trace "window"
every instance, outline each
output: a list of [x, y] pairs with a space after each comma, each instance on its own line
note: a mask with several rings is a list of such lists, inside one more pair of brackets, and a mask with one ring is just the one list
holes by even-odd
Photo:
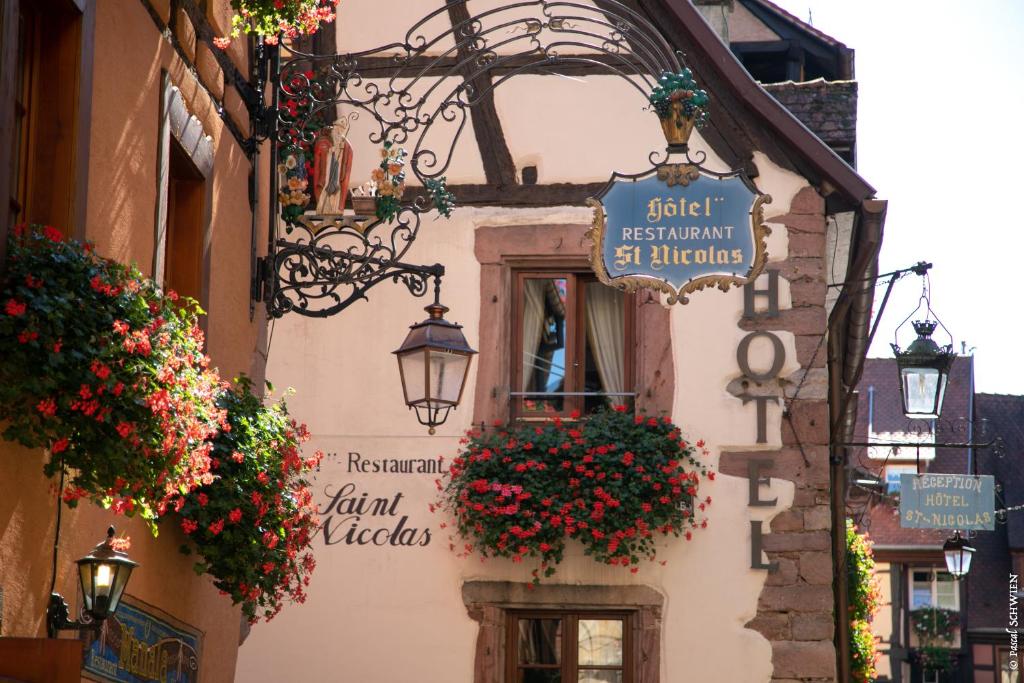
[[178, 142], [172, 137], [170, 144], [169, 172], [167, 202], [167, 236], [164, 287], [175, 291], [183, 297], [190, 297], [202, 303], [203, 267], [203, 249], [205, 182], [201, 174]]
[[14, 101], [8, 206], [8, 219], [11, 224], [22, 222], [49, 224], [70, 235], [74, 220], [76, 131], [79, 63], [81, 48], [81, 16], [72, 3], [65, 0], [19, 2], [16, 32], [16, 68], [13, 91]]
[[900, 475], [905, 473], [910, 474], [917, 474], [917, 465], [907, 465], [901, 464], [899, 465], [887, 465], [884, 470], [884, 476], [887, 495], [894, 495], [900, 493]]
[[518, 417], [537, 417], [590, 412], [603, 405], [632, 402], [633, 342], [631, 331], [633, 324], [633, 297], [601, 283], [589, 272], [538, 272], [515, 273], [515, 340], [512, 386], [513, 412]]
[[1011, 653], [1010, 648], [998, 648], [999, 673], [1000, 673], [999, 683], [1020, 683], [1020, 672], [1017, 660], [1018, 654], [1015, 652]]
[[910, 610], [926, 607], [935, 607], [959, 611], [959, 586], [953, 576], [944, 570], [932, 567], [924, 568], [919, 567], [911, 569], [910, 576], [911, 583], [910, 602]]
[[513, 612], [509, 613], [506, 680], [516, 683], [633, 683], [630, 635], [630, 613], [566, 612]]

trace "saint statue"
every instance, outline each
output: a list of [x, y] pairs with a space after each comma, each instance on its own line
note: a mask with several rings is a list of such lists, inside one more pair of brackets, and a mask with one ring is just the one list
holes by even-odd
[[347, 121], [330, 126], [328, 134], [321, 134], [316, 141], [314, 148], [313, 179], [313, 190], [316, 203], [316, 213], [320, 215], [337, 215], [343, 213], [348, 190], [352, 166], [353, 150], [347, 139]]

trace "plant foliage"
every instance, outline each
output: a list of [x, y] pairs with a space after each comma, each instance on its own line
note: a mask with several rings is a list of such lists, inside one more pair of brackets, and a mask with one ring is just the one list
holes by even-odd
[[70, 506], [84, 496], [124, 514], [139, 513], [151, 523], [171, 506], [181, 506], [185, 493], [211, 480], [208, 440], [225, 424], [224, 410], [215, 403], [221, 380], [208, 366], [194, 302], [181, 307], [174, 292], [163, 292], [135, 268], [95, 256], [91, 245], [67, 240], [53, 227], [17, 226], [8, 243], [9, 256], [0, 301], [0, 418], [6, 422], [3, 436], [31, 448], [44, 447], [50, 450], [44, 470], [49, 477], [65, 468], [70, 478], [62, 494]]
[[[229, 425], [213, 439], [212, 466], [217, 478], [190, 493], [181, 512], [181, 528], [191, 539], [201, 559], [194, 565], [197, 573], [209, 572], [215, 579], [215, 585], [242, 606], [249, 621], [276, 616], [286, 598], [303, 603], [310, 573], [316, 565], [309, 547], [318, 521], [305, 476], [320, 463], [321, 453], [303, 459], [300, 447], [309, 438], [306, 428], [290, 419], [284, 400], [266, 407], [251, 391], [250, 381], [244, 376], [218, 396], [218, 405], [227, 412]], [[190, 553], [190, 546], [182, 546], [182, 552]]]
[[879, 608], [879, 588], [875, 573], [875, 564], [870, 540], [866, 534], [858, 534], [852, 520], [846, 519], [846, 554], [848, 587], [848, 606], [851, 632], [850, 661], [851, 679], [857, 683], [868, 683], [874, 680], [876, 673], [875, 666], [877, 658], [877, 640], [871, 631], [871, 623]]
[[655, 559], [658, 538], [669, 535], [691, 537], [691, 530], [706, 527], [707, 521], [697, 519], [711, 502], [710, 495], [700, 499], [698, 491], [702, 478], [714, 479], [714, 473], [698, 460], [698, 451], [707, 454], [701, 441], [692, 446], [669, 419], [629, 413], [624, 406], [597, 411], [581, 424], [556, 418], [542, 423], [515, 423], [489, 430], [469, 432], [463, 451], [454, 459], [445, 482], [438, 481], [441, 508], [452, 516], [454, 526], [465, 542], [460, 550], [522, 561], [525, 557], [540, 558], [540, 567], [534, 571], [534, 582], [553, 574], [570, 538], [582, 544], [586, 553], [598, 562], [629, 567], [635, 572], [641, 559]]

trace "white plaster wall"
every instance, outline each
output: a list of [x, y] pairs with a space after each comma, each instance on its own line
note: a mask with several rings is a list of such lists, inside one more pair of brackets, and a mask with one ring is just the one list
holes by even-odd
[[[403, 405], [396, 361], [390, 352], [401, 344], [409, 324], [422, 319], [424, 300], [411, 298], [403, 287], [384, 283], [369, 292], [370, 299], [324, 321], [288, 316], [275, 322], [267, 375], [277, 386], [297, 389], [289, 404], [293, 414], [309, 424], [313, 447], [338, 455], [327, 460], [314, 483], [321, 506], [338, 487], [352, 482], [375, 498], [402, 494], [395, 517], [359, 519], [358, 524], [374, 528], [393, 525], [404, 515], [407, 527], [431, 530], [432, 541], [424, 547], [316, 545], [317, 564], [307, 604], [287, 607], [270, 625], [257, 625], [240, 651], [236, 680], [248, 683], [319, 680], [374, 683], [470, 683], [477, 629], [464, 610], [460, 589], [470, 579], [530, 581], [531, 563], [456, 558], [440, 518], [427, 510], [436, 495], [433, 474], [359, 474], [348, 472], [348, 451], [370, 458], [450, 458], [456, 453], [474, 401], [475, 371], [470, 374], [462, 406], [431, 438]], [[599, 566], [572, 546], [552, 581], [574, 584], [635, 584], [652, 586], [665, 596], [661, 680], [671, 683], [682, 680], [766, 683], [771, 677], [771, 647], [763, 637], [743, 625], [754, 616], [766, 573], [750, 569], [750, 519], [766, 521], [792, 504], [794, 486], [774, 479], [765, 498], [779, 497], [776, 508], [749, 508], [745, 478], [720, 476], [700, 489], [715, 500], [708, 512], [709, 527], [689, 542], [674, 539], [659, 550], [659, 563], [645, 564], [635, 576], [625, 569]], [[607, 180], [613, 170], [636, 172], [648, 167], [647, 152], [664, 147], [656, 119], [623, 83], [596, 76], [578, 84], [556, 77], [519, 77], [498, 89], [498, 109], [515, 159], [537, 158], [542, 182]], [[676, 375], [673, 417], [692, 439], [706, 439], [714, 467], [723, 449], [754, 450], [756, 437], [755, 407], [730, 395], [725, 387], [739, 375], [735, 353], [744, 332], [737, 326], [742, 310], [742, 292], [711, 289], [691, 295], [691, 304], [672, 308], [671, 325]], [[590, 223], [590, 211], [575, 206], [525, 210], [458, 208], [450, 220], [428, 218], [405, 262], [446, 264], [443, 298], [452, 319], [465, 325], [467, 340], [483, 353], [496, 353], [500, 342], [479, 328], [480, 268], [473, 254], [475, 229], [481, 225]], [[782, 216], [806, 181], [756, 154], [758, 189], [774, 196], [765, 217]], [[383, 3], [398, 17], [418, 12], [420, 3], [351, 0], [343, 5], [350, 18], [343, 37], [357, 44], [370, 38], [354, 31], [356, 19], [371, 33], [382, 28], [367, 19], [370, 4], [376, 21], [394, 35], [394, 21], [381, 22]], [[472, 131], [464, 132], [460, 160], [448, 179], [481, 178]], [[378, 158], [375, 147], [353, 135], [356, 157], [353, 184], [363, 181]], [[767, 450], [781, 444], [781, 407], [769, 405]], [[774, 223], [768, 247], [773, 262], [786, 257], [785, 227]], [[797, 369], [793, 336], [777, 331], [787, 351], [783, 377]], [[752, 344], [751, 364], [756, 370], [770, 364], [768, 344]], [[709, 151], [708, 167], [727, 170]], [[789, 304], [788, 283], [782, 282], [782, 306]], [[691, 142], [696, 149], [706, 148], [698, 134]]]
[[[351, 53], [365, 51], [404, 41], [408, 32], [408, 41], [416, 47], [431, 41], [452, 28], [443, 0], [346, 0], [338, 4], [337, 18], [338, 26], [337, 32], [339, 45], [344, 46], [343, 51]], [[425, 51], [425, 54], [436, 55], [454, 52], [454, 42], [449, 34]], [[380, 54], [400, 54], [401, 50], [394, 48]], [[434, 13], [414, 30], [411, 30], [419, 21]]]

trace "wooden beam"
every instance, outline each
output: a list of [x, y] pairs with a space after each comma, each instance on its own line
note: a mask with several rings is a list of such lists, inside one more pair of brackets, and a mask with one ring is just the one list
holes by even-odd
[[605, 186], [607, 182], [595, 183], [558, 183], [539, 185], [516, 185], [500, 187], [486, 184], [449, 185], [449, 190], [455, 195], [457, 206], [493, 206], [516, 207], [565, 206], [584, 206], [587, 198], [596, 196]]
[[[466, 65], [459, 70], [475, 93], [485, 93], [471, 110], [471, 118], [488, 184], [501, 187], [515, 185], [517, 181], [515, 165], [503, 134], [501, 123], [495, 106], [490, 75], [485, 74], [469, 79], [473, 70], [472, 61], [466, 59], [472, 56], [473, 51], [464, 40], [457, 49], [459, 61], [466, 60]], [[466, 25], [470, 18], [469, 11], [465, 2], [458, 0], [447, 0], [448, 15], [453, 26]]]

